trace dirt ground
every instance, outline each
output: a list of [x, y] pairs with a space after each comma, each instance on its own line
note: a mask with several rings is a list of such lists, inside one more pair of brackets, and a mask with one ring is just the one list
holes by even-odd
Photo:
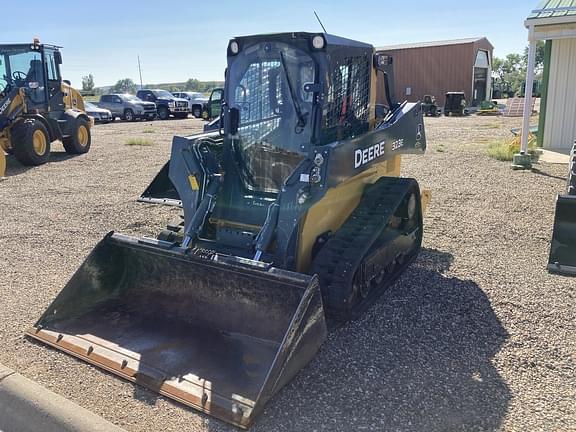
[[[546, 270], [556, 194], [564, 188], [567, 166], [538, 164], [532, 172], [511, 171], [508, 164], [486, 157], [487, 144], [508, 134], [511, 127], [519, 126], [519, 119], [471, 118], [437, 118], [425, 120], [429, 146], [426, 155], [405, 157], [403, 173], [432, 189], [433, 199], [425, 218], [424, 250], [415, 264], [360, 320], [331, 331], [317, 358], [270, 402], [252, 431], [576, 431], [576, 279], [549, 275]], [[53, 147], [52, 163], [31, 169], [20, 166], [12, 157], [8, 161], [7, 179], [0, 183], [0, 275], [0, 362], [130, 431], [233, 431], [232, 427], [23, 337], [23, 333], [39, 317], [93, 247], [108, 231], [153, 236], [178, 214], [178, 209], [136, 203], [137, 197], [169, 157], [172, 136], [200, 132], [202, 121], [190, 119], [147, 123], [116, 123], [94, 127], [92, 148], [89, 154], [68, 159], [59, 143]], [[125, 146], [130, 138], [152, 139], [152, 146]]]

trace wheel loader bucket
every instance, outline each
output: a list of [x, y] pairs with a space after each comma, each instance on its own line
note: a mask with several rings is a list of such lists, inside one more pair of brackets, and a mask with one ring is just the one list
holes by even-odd
[[553, 234], [549, 259], [548, 268], [549, 272], [571, 275], [576, 275], [576, 195], [559, 195], [557, 200]]
[[326, 337], [326, 327], [320, 292], [316, 277], [286, 271], [249, 260], [208, 253], [188, 253], [165, 242], [134, 238], [110, 233], [96, 247], [28, 334], [54, 347], [159, 393], [240, 427], [247, 428], [271, 397], [313, 358]]
[[141, 195], [138, 199], [139, 202], [177, 206], [182, 206], [181, 199], [177, 191], [169, 177], [169, 168], [170, 162], [168, 161]]

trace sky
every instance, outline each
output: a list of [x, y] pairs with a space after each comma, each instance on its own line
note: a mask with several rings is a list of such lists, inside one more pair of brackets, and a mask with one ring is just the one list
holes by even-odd
[[144, 84], [178, 82], [193, 78], [201, 80], [223, 80], [228, 40], [234, 36], [291, 31], [322, 31], [312, 11], [317, 11], [328, 33], [380, 46], [396, 44], [484, 36], [495, 46], [494, 55], [500, 58], [510, 53], [522, 53], [527, 43], [527, 31], [523, 25], [524, 20], [538, 4], [537, 0], [495, 0], [469, 1], [457, 0], [331, 1], [327, 0], [243, 1], [220, 0], [210, 1], [159, 0], [121, 1], [100, 0], [88, 2], [63, 0], [56, 2], [29, 0], [18, 2], [2, 2], [2, 16], [18, 18], [3, 20], [0, 33], [0, 43], [30, 42], [37, 35], [42, 42], [63, 46], [63, 76], [76, 87], [81, 87], [81, 77], [92, 73], [96, 86], [113, 85], [118, 79], [130, 78], [139, 83], [137, 56], [140, 56]]

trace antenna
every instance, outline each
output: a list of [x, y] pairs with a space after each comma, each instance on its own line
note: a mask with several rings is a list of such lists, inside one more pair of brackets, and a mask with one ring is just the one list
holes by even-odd
[[137, 56], [138, 60], [138, 65], [140, 81], [140, 89], [142, 90], [143, 88], [142, 73], [140, 59], [139, 55]]
[[327, 32], [318, 15], [315, 10], [313, 12], [317, 19], [325, 34], [327, 33]]

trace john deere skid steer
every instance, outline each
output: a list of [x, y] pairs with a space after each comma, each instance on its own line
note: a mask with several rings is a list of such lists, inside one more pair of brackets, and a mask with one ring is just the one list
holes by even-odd
[[576, 276], [576, 141], [571, 152], [566, 194], [557, 196], [555, 219], [551, 246], [548, 265], [548, 270], [553, 273]]
[[[151, 201], [181, 204], [184, 223], [171, 225], [155, 239], [135, 238], [111, 232], [101, 241], [28, 334], [34, 338], [176, 400], [241, 427], [248, 427], [270, 398], [313, 358], [326, 337], [326, 316], [342, 321], [357, 317], [415, 260], [422, 242], [422, 209], [429, 197], [412, 178], [400, 178], [400, 154], [425, 152], [426, 142], [420, 103], [395, 102], [391, 58], [362, 43], [326, 34], [288, 33], [234, 38], [229, 43], [221, 131], [173, 139], [171, 159], [153, 183]], [[384, 104], [376, 104], [378, 91], [387, 96]]]
[[51, 142], [61, 140], [67, 153], [72, 154], [88, 153], [91, 142], [90, 129], [93, 123], [85, 111], [81, 94], [61, 79], [60, 66], [62, 59], [59, 47], [40, 43], [36, 38], [32, 44], [20, 44], [0, 45], [0, 178], [4, 175], [6, 164], [5, 153], [12, 153], [23, 165], [41, 165], [49, 160]]

